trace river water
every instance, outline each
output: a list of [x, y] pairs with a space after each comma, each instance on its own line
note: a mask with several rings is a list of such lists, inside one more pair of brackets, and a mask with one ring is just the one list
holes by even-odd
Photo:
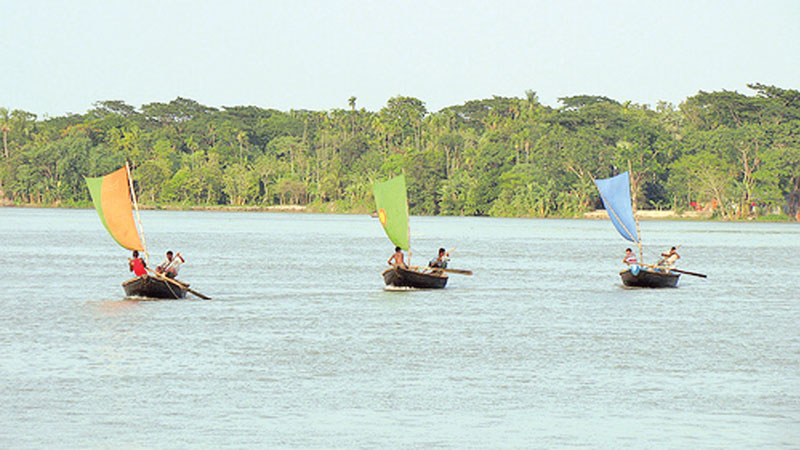
[[452, 275], [445, 291], [384, 291], [380, 274], [393, 250], [378, 221], [365, 215], [147, 211], [141, 213], [153, 267], [170, 247], [187, 259], [180, 277], [214, 300], [126, 301], [120, 283], [128, 278], [126, 252], [113, 243], [93, 210], [0, 209], [0, 448], [80, 447], [573, 447], [717, 447], [771, 448], [800, 446], [800, 227], [796, 224], [643, 221], [646, 261], [672, 245], [680, 245], [682, 268], [709, 274], [708, 280], [684, 275], [677, 290], [623, 289], [617, 274], [626, 244], [607, 221], [411, 217], [413, 264], [422, 264], [435, 255], [437, 247], [455, 248], [450, 267], [474, 270], [474, 276]]

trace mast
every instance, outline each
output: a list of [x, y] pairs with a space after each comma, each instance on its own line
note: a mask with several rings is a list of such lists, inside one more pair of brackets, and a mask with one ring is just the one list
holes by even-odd
[[[409, 207], [408, 203], [407, 186], [406, 189], [406, 217], [409, 219], [407, 220], [408, 226], [408, 234], [409, 238], [408, 239], [409, 243], [408, 256], [408, 266], [411, 266], [411, 258], [412, 252], [410, 244], [410, 220]], [[405, 174], [405, 170], [403, 167], [402, 172], [403, 177]]]
[[[636, 226], [637, 236], [637, 245], [639, 250], [640, 260], [639, 258], [640, 264], [644, 264], [643, 255], [643, 251], [642, 240], [638, 218], [636, 214], [637, 210], [637, 199], [635, 194], [635, 190], [632, 183], [631, 185], [631, 190], [632, 210]], [[632, 170], [632, 166], [630, 160], [628, 160], [629, 174], [629, 178], [631, 178]]]
[[149, 264], [149, 255], [147, 251], [145, 238], [140, 216], [139, 211], [138, 204], [132, 180], [129, 163], [126, 159], [126, 170], [129, 183], [130, 192], [134, 207], [136, 215], [137, 222], [139, 234], [144, 249], [145, 259], [146, 264]]
[[[410, 267], [411, 263], [411, 258], [412, 252], [410, 244], [410, 220], [409, 221], [408, 230], [409, 240], [408, 259], [408, 264]], [[408, 202], [407, 200], [406, 207], [406, 216], [410, 218], [410, 217], [408, 213]]]

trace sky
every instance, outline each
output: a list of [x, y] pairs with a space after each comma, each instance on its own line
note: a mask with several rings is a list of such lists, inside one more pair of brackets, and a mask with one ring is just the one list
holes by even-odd
[[396, 95], [420, 98], [430, 111], [494, 95], [524, 97], [526, 89], [536, 91], [542, 103], [558, 107], [558, 97], [587, 94], [654, 106], [661, 100], [677, 104], [700, 91], [732, 90], [751, 95], [746, 85], [755, 82], [800, 90], [800, 0], [659, 1], [510, 1], [436, 0], [414, 1], [298, 0], [276, 1], [114, 1], [17, 1], [4, 2], [0, 12], [0, 106], [52, 117], [72, 113], [84, 113], [100, 100], [122, 100], [136, 107], [153, 102], [167, 102], [179, 96], [213, 107], [247, 105], [283, 110], [348, 108], [348, 98], [356, 96], [358, 108], [377, 111]]

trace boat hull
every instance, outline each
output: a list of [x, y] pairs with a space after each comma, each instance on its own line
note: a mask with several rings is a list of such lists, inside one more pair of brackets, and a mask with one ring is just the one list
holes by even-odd
[[659, 288], [673, 288], [677, 286], [680, 275], [679, 273], [659, 271], [640, 267], [638, 271], [631, 268], [621, 271], [620, 274], [623, 284], [630, 287]]
[[[124, 282], [122, 285], [127, 297], [138, 297], [162, 299], [181, 299], [186, 298], [187, 291], [179, 287], [174, 284], [148, 275], [145, 275], [140, 277], [134, 278]], [[178, 282], [187, 286], [189, 284]]]
[[395, 266], [383, 272], [384, 281], [387, 286], [402, 287], [407, 287], [423, 289], [440, 289], [445, 287], [448, 280], [448, 276], [442, 273], [438, 274], [434, 273], [424, 273], [414, 270]]

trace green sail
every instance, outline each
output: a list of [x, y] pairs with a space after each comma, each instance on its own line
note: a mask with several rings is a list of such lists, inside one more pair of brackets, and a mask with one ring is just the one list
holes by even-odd
[[409, 250], [410, 246], [408, 210], [405, 176], [401, 175], [385, 182], [373, 184], [373, 192], [376, 204], [377, 213], [387, 235], [392, 242], [404, 250]]

